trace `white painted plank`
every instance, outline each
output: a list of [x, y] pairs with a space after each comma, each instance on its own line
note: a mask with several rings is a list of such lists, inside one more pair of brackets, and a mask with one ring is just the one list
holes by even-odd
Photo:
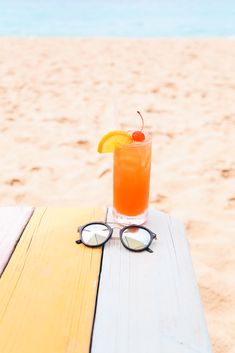
[[31, 207], [21, 206], [23, 207], [0, 207], [0, 277], [10, 257], [21, 235], [33, 212], [33, 208]]
[[[104, 251], [101, 276], [92, 345], [92, 353], [188, 353], [192, 352], [205, 353], [212, 353], [208, 334], [190, 255], [188, 244], [183, 225], [168, 215], [151, 209], [146, 226], [158, 234], [158, 240], [152, 244], [153, 254], [147, 252], [135, 253], [126, 250], [118, 239], [114, 238], [106, 245]], [[108, 221], [112, 220], [109, 212]]]

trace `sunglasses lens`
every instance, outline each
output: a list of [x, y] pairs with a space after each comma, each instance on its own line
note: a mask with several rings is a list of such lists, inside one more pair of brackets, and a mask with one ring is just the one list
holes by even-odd
[[134, 250], [138, 251], [143, 250], [147, 248], [151, 240], [151, 236], [149, 232], [145, 229], [133, 226], [126, 228], [122, 234], [122, 240], [126, 247], [132, 250]]
[[100, 224], [90, 224], [83, 228], [82, 232], [82, 236], [83, 242], [85, 245], [92, 246], [96, 246], [104, 244], [108, 238], [110, 234], [110, 230], [104, 225]]

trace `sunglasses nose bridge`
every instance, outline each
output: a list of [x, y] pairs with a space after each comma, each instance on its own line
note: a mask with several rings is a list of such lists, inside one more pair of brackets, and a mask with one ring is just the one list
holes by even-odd
[[115, 229], [121, 230], [121, 227], [119, 226], [114, 226], [112, 227], [113, 231]]
[[113, 228], [112, 226], [112, 232], [111, 230], [112, 238], [112, 239], [119, 238], [120, 234], [121, 227], [120, 229], [118, 226], [114, 226]]

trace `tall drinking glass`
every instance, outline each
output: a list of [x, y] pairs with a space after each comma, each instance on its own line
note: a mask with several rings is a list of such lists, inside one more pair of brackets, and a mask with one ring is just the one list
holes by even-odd
[[113, 214], [116, 222], [128, 224], [142, 224], [146, 221], [147, 217], [149, 197], [150, 182], [151, 160], [152, 142], [150, 136], [146, 136], [146, 139], [142, 142], [134, 142], [130, 144], [124, 144], [118, 143], [114, 151], [114, 160], [113, 183]]

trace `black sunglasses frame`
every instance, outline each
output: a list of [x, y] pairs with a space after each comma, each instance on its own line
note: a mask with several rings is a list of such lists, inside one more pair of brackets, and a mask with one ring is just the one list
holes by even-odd
[[[149, 247], [154, 239], [157, 239], [157, 235], [153, 232], [147, 228], [143, 226], [134, 224], [132, 224], [124, 227], [119, 230], [119, 234], [120, 240], [123, 246], [130, 251], [137, 252], [147, 251], [153, 254], [153, 250], [149, 248]], [[80, 239], [75, 241], [78, 245], [82, 243], [86, 246], [93, 248], [102, 247], [109, 241], [112, 236], [113, 232], [113, 228], [106, 223], [97, 221], [98, 222], [90, 222], [80, 227], [79, 226], [77, 231], [80, 233]], [[132, 228], [130, 227], [135, 227], [146, 230], [150, 235], [150, 239], [148, 244], [142, 249], [132, 249], [127, 246], [124, 242], [122, 236], [126, 229]], [[104, 225], [109, 231], [109, 235], [106, 240], [102, 243], [98, 245], [87, 245], [82, 236], [82, 231], [83, 233], [84, 228], [90, 225]]]

